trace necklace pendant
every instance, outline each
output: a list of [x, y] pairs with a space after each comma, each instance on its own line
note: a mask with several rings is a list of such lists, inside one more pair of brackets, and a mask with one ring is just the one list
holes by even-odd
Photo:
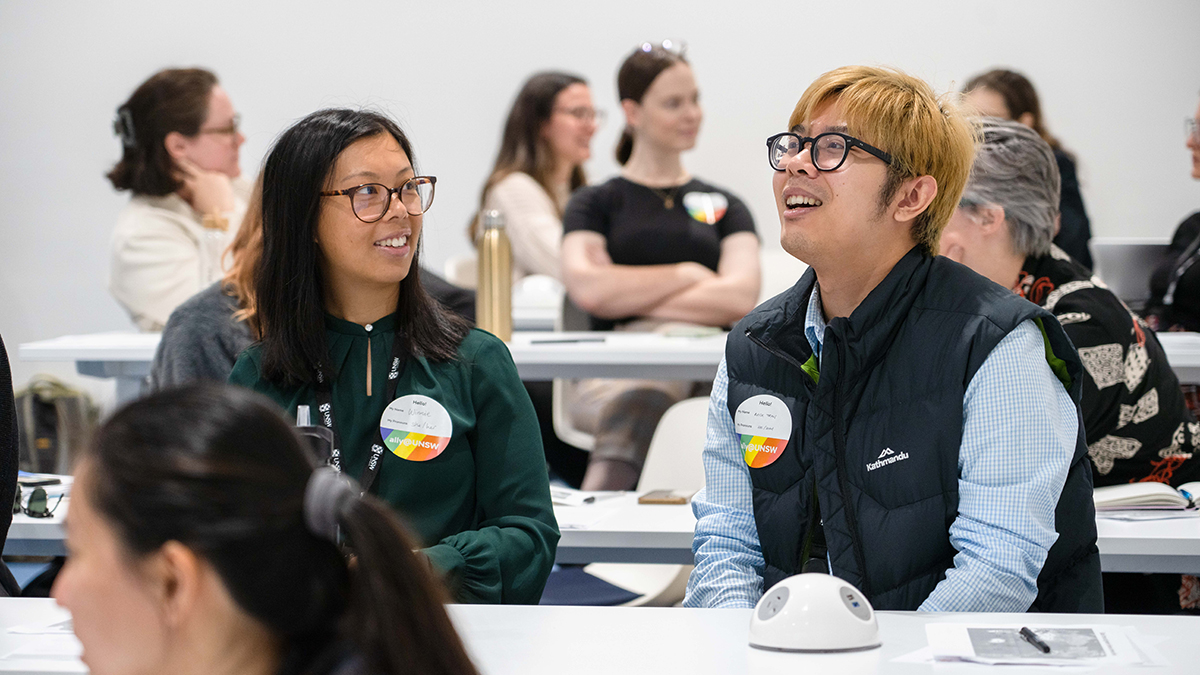
[[664, 199], [664, 207], [669, 210], [674, 208], [674, 200], [673, 196]]

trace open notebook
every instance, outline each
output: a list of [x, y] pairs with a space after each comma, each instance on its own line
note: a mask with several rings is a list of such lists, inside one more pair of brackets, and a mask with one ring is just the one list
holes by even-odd
[[1200, 482], [1192, 482], [1184, 484], [1177, 488], [1158, 482], [1145, 482], [1096, 488], [1094, 492], [1095, 507], [1098, 511], [1111, 510], [1144, 509], [1171, 509], [1175, 510], [1196, 509], [1200, 504]]

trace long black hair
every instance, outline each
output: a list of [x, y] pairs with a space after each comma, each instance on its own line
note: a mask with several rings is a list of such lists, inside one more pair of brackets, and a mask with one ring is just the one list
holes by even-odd
[[[371, 110], [324, 109], [307, 116], [280, 135], [264, 164], [262, 197], [263, 253], [256, 280], [259, 326], [262, 331], [261, 374], [268, 380], [293, 385], [314, 381], [317, 367], [334, 376], [329, 359], [324, 324], [324, 287], [316, 238], [321, 192], [324, 188], [339, 154], [357, 140], [387, 133], [394, 137], [416, 169], [411, 143], [396, 122]], [[452, 360], [469, 327], [464, 321], [441, 308], [421, 286], [418, 245], [406, 278], [401, 282], [397, 308], [397, 327], [408, 353], [438, 361]]]
[[177, 176], [175, 163], [164, 146], [164, 140], [171, 131], [190, 137], [198, 133], [207, 116], [210, 94], [219, 81], [211, 71], [198, 68], [182, 69], [168, 69], [157, 72], [140, 85], [118, 109], [114, 121], [114, 131], [123, 144], [122, 159], [105, 175], [117, 191], [128, 190], [137, 195], [163, 196], [176, 191], [183, 185]]
[[[534, 74], [523, 85], [512, 105], [505, 126], [500, 148], [491, 173], [485, 184], [480, 196], [480, 210], [482, 210], [489, 190], [497, 183], [514, 172], [523, 172], [532, 177], [555, 202], [555, 187], [551, 183], [555, 159], [552, 151], [542, 132], [554, 113], [554, 103], [559, 93], [573, 84], [588, 84], [582, 77], [564, 72], [547, 71]], [[571, 192], [587, 183], [582, 166], [575, 166], [571, 172], [569, 186]], [[478, 220], [477, 213], [469, 225], [468, 235], [473, 243], [476, 239]]]
[[237, 605], [281, 639], [284, 674], [301, 673], [350, 649], [374, 672], [388, 675], [476, 673], [443, 607], [448, 597], [433, 578], [429, 564], [414, 553], [416, 544], [389, 508], [369, 496], [350, 501], [336, 521], [356, 560], [351, 566], [335, 544], [309, 531], [304, 515], [305, 492], [316, 463], [277, 408], [259, 395], [233, 386], [203, 383], [162, 391], [135, 401], [120, 410], [99, 429], [84, 461], [89, 478], [86, 493], [102, 518], [112, 525], [125, 549], [134, 556], [150, 555], [171, 540], [182, 543], [213, 566]]

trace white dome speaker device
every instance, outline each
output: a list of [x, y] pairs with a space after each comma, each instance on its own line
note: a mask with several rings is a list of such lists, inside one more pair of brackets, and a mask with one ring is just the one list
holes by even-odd
[[785, 578], [767, 591], [756, 605], [750, 622], [749, 641], [751, 646], [766, 650], [812, 652], [835, 652], [873, 649], [881, 645], [875, 613], [871, 605], [858, 589], [838, 577], [816, 573], [806, 573]]

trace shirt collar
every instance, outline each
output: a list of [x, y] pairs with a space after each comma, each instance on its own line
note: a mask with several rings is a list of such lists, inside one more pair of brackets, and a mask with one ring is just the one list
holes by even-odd
[[814, 282], [807, 309], [804, 326], [805, 335], [813, 351], [819, 361], [821, 354], [822, 342], [826, 327], [819, 292], [819, 282]]

